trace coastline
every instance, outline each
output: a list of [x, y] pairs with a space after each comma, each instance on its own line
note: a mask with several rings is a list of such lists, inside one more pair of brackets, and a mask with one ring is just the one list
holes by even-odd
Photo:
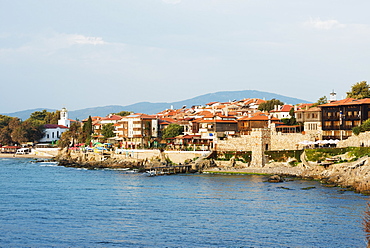
[[211, 167], [203, 170], [204, 173], [225, 174], [235, 174], [233, 175], [241, 174], [272, 176], [277, 175], [281, 177], [291, 177], [304, 180], [315, 180], [325, 185], [332, 187], [338, 187], [354, 191], [361, 194], [370, 195], [370, 158], [364, 157], [352, 162], [333, 164], [327, 167], [316, 165], [307, 167], [302, 164], [300, 164], [295, 167], [288, 167], [283, 163], [271, 165], [264, 167], [254, 168], [256, 167], [240, 168], [230, 168]]
[[51, 155], [45, 155], [29, 154], [14, 154], [4, 153], [0, 153], [0, 158], [24, 158], [45, 159], [54, 159], [55, 157]]
[[[209, 160], [205, 160], [191, 163], [193, 172], [199, 172], [213, 174], [256, 175], [288, 177], [306, 180], [315, 180], [319, 181], [323, 184], [335, 187], [340, 187], [360, 193], [370, 195], [370, 157], [364, 157], [352, 162], [332, 164], [326, 167], [312, 163], [301, 163], [296, 166], [291, 166], [287, 163], [282, 162], [278, 162], [267, 164], [263, 167], [248, 167], [248, 164], [238, 164], [235, 166], [225, 165], [217, 164]], [[150, 169], [162, 164], [157, 161], [128, 159], [120, 158], [114, 158], [103, 160], [98, 160], [95, 158], [91, 160], [83, 156], [70, 157], [58, 156], [56, 157], [50, 154], [44, 153], [35, 154], [35, 153], [20, 155], [0, 153], [0, 158], [20, 158], [43, 159], [55, 159], [59, 166], [89, 168], [125, 168]]]

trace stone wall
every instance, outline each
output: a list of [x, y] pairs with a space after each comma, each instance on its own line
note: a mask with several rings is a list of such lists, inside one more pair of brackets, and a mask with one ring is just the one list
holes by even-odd
[[337, 147], [341, 148], [350, 147], [359, 147], [363, 146], [368, 147], [370, 146], [370, 132], [363, 132], [358, 135], [359, 136], [354, 135], [345, 140], [339, 141], [339, 144], [338, 142]]
[[[286, 134], [274, 132], [271, 132], [269, 136], [265, 136], [265, 139], [270, 139], [270, 141], [265, 140], [265, 144], [270, 144], [267, 150], [299, 150], [303, 149], [303, 145], [299, 143], [305, 141], [315, 141], [311, 136], [297, 133]], [[230, 138], [226, 140], [218, 141], [217, 146], [217, 150], [224, 151], [252, 151], [256, 145], [260, 144], [259, 140], [258, 142], [259, 137], [256, 132], [258, 132], [257, 129], [249, 135], [244, 135], [240, 137]]]
[[313, 137], [311, 135], [307, 135], [299, 133], [279, 133], [273, 132], [271, 135], [271, 149], [268, 150], [299, 150], [303, 149], [303, 145], [299, 143], [305, 141], [315, 141]]

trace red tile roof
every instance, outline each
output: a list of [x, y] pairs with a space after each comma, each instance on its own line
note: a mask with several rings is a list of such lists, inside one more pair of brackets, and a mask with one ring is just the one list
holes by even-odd
[[52, 124], [46, 124], [45, 123], [44, 128], [49, 129], [53, 129], [57, 128], [68, 129], [68, 127], [62, 125]]
[[321, 107], [340, 106], [343, 105], [357, 105], [366, 104], [370, 104], [370, 98], [361, 99], [347, 98], [342, 100], [326, 103], [326, 104], [318, 105]]
[[247, 116], [246, 116], [243, 117], [237, 120], [241, 121], [269, 121], [267, 120], [276, 121], [281, 121], [278, 118], [274, 117], [259, 113], [260, 114], [255, 115], [251, 117]]
[[280, 109], [276, 110], [272, 110], [269, 112], [288, 112], [294, 107], [291, 105], [282, 105]]

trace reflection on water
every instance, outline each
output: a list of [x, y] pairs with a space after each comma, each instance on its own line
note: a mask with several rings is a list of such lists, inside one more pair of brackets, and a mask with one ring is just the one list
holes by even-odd
[[[365, 240], [361, 225], [362, 213], [366, 206], [366, 197], [350, 192], [341, 192], [335, 188], [325, 188], [316, 182], [306, 181], [294, 181], [275, 184], [265, 182], [266, 178], [262, 176], [205, 175], [201, 174], [146, 177], [140, 174], [128, 174], [123, 171], [105, 170], [79, 170], [72, 168], [42, 166], [30, 163], [26, 160], [0, 160], [0, 196], [2, 200], [0, 207], [0, 246], [41, 247], [110, 247], [114, 246], [125, 247], [289, 247], [365, 247]], [[301, 189], [310, 187], [309, 191]]]

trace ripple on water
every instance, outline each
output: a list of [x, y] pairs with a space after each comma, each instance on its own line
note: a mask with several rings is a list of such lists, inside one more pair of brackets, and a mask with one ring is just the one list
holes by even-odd
[[[73, 168], [57, 168], [32, 164], [27, 160], [1, 160], [0, 159], [0, 227], [0, 246], [9, 247], [174, 247], [365, 247], [365, 240], [361, 225], [363, 212], [366, 205], [366, 197], [350, 192], [340, 192], [336, 189], [323, 187], [316, 182], [304, 181], [294, 181], [277, 184], [265, 183], [265, 177], [259, 176], [185, 175], [166, 176], [149, 178], [142, 175], [111, 170], [80, 170]], [[315, 187], [308, 190], [301, 190], [308, 187]]]

